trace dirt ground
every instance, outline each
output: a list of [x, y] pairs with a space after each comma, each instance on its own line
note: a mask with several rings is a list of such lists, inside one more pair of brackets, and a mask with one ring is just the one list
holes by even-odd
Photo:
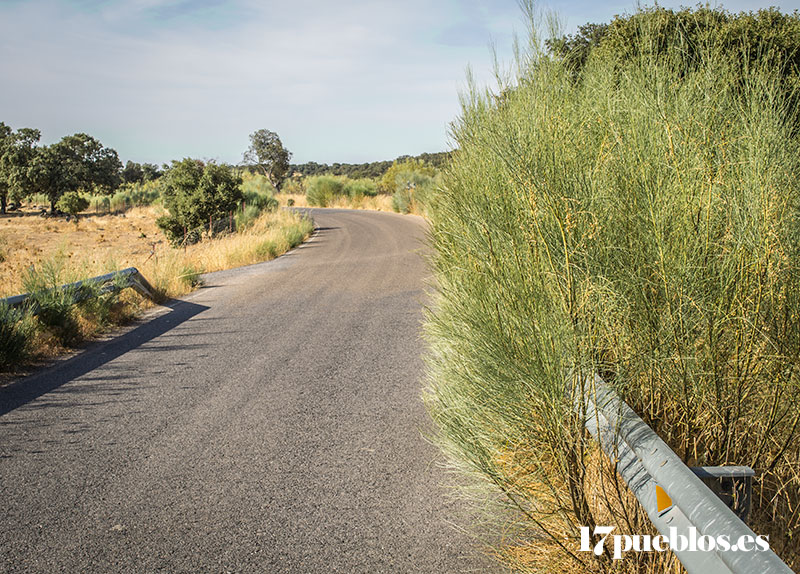
[[60, 256], [68, 262], [68, 270], [78, 275], [95, 275], [130, 266], [142, 266], [155, 251], [167, 249], [168, 245], [154, 221], [163, 211], [157, 207], [144, 207], [130, 209], [125, 213], [117, 215], [82, 215], [77, 224], [66, 221], [64, 217], [54, 218], [42, 217], [35, 212], [19, 213], [0, 216], [0, 296], [7, 296], [23, 292], [22, 278], [26, 268]]

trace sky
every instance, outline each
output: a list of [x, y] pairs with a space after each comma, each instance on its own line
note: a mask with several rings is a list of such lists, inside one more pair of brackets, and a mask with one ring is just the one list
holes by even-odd
[[[0, 0], [0, 120], [14, 128], [33, 127], [42, 130], [42, 143], [50, 144], [69, 134], [84, 131], [117, 150], [122, 160], [158, 163], [189, 157], [238, 164], [253, 131], [264, 128], [277, 132], [296, 163], [366, 162], [449, 149], [448, 124], [459, 115], [458, 93], [464, 90], [468, 66], [480, 85], [492, 84], [492, 45], [501, 62], [511, 62], [513, 34], [525, 32], [518, 0], [326, 0]], [[554, 0], [540, 6], [558, 13], [565, 32], [573, 32], [584, 22], [608, 22], [614, 15], [633, 12], [635, 1]], [[800, 0], [733, 0], [719, 4], [730, 11], [752, 10], [775, 4], [787, 13], [800, 8]], [[661, 1], [661, 6], [672, 7], [694, 3]]]

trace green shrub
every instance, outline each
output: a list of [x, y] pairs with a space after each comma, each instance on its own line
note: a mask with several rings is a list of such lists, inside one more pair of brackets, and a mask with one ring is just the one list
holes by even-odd
[[377, 185], [374, 180], [365, 178], [355, 180], [347, 179], [344, 184], [343, 192], [352, 199], [357, 200], [366, 197], [372, 197], [376, 196], [378, 192]]
[[300, 224], [294, 224], [287, 227], [284, 232], [284, 235], [290, 248], [295, 247], [301, 243], [309, 231], [309, 225], [307, 221]]
[[125, 211], [131, 207], [133, 207], [133, 202], [130, 194], [125, 191], [120, 191], [109, 197], [109, 210], [115, 213], [120, 213]]
[[256, 174], [250, 174], [243, 180], [242, 187], [242, 191], [245, 196], [254, 194], [271, 197], [274, 193], [274, 188], [267, 177], [261, 174], [254, 173]]
[[262, 211], [272, 211], [276, 210], [278, 206], [278, 202], [271, 193], [269, 194], [263, 194], [258, 192], [248, 191], [244, 191], [242, 200], [247, 208], [254, 207], [259, 213]]
[[417, 159], [409, 158], [404, 160], [396, 160], [387, 170], [380, 179], [378, 186], [379, 191], [383, 193], [392, 194], [398, 191], [402, 188], [402, 180], [408, 177], [409, 172], [433, 178], [437, 172], [435, 168], [424, 161]]
[[259, 215], [261, 211], [257, 205], [247, 204], [244, 209], [238, 209], [235, 213], [234, 217], [235, 227], [236, 230], [243, 230], [251, 225]]
[[434, 177], [418, 171], [395, 171], [395, 190], [392, 195], [392, 206], [394, 211], [406, 214], [410, 212], [421, 213], [428, 198], [435, 188], [436, 180]]
[[406, 214], [410, 212], [413, 202], [412, 190], [408, 189], [401, 189], [392, 193], [392, 207], [395, 212]]
[[344, 182], [342, 178], [331, 176], [323, 175], [321, 176], [315, 176], [307, 178], [306, 183], [306, 197], [309, 205], [322, 207], [326, 207], [337, 197], [344, 195]]
[[30, 344], [34, 331], [34, 324], [30, 316], [19, 309], [11, 308], [4, 304], [0, 304], [0, 369], [8, 370], [18, 366], [28, 358], [30, 349]]
[[[488, 497], [502, 495], [545, 552], [577, 547], [578, 525], [591, 525], [618, 510], [617, 532], [641, 532], [649, 523], [641, 511], [614, 498], [614, 484], [601, 484], [587, 466], [594, 448], [573, 405], [593, 373], [600, 372], [689, 465], [747, 464], [757, 471], [752, 520], [787, 561], [799, 561], [800, 516], [792, 510], [800, 496], [800, 300], [800, 142], [796, 129], [797, 113], [785, 91], [771, 53], [742, 72], [740, 63], [753, 55], [701, 45], [687, 52], [681, 34], [668, 35], [666, 49], [622, 60], [591, 54], [581, 72], [536, 48], [519, 62], [520, 78], [493, 94], [474, 89], [463, 98], [462, 116], [452, 125], [457, 148], [441, 189], [428, 198], [438, 295], [425, 327], [430, 346], [427, 403], [440, 431], [439, 439], [456, 464], [497, 487]], [[641, 46], [657, 40], [644, 24], [635, 39]]]
[[83, 195], [78, 192], [67, 192], [60, 197], [56, 204], [57, 209], [73, 216], [77, 216], [81, 212], [87, 209], [90, 202]]
[[259, 258], [265, 260], [270, 259], [276, 257], [279, 251], [277, 244], [272, 240], [265, 240], [260, 242], [256, 248], [256, 253]]
[[[84, 281], [76, 308], [84, 318], [89, 320], [93, 328], [97, 332], [103, 331], [112, 324], [112, 309], [118, 303], [121, 290], [127, 287], [127, 280], [118, 275], [111, 283], [112, 289], [104, 289], [104, 286], [90, 281]], [[87, 337], [93, 333], [84, 333]]]
[[299, 177], [292, 177], [284, 180], [284, 181], [281, 187], [281, 192], [289, 194], [305, 194], [305, 187], [303, 179]]
[[212, 163], [204, 164], [196, 160], [186, 159], [180, 162], [173, 162], [173, 166], [161, 180], [163, 184], [163, 202], [170, 215], [158, 218], [157, 223], [173, 245], [178, 245], [187, 240], [198, 240], [204, 228], [210, 233], [214, 232], [213, 221], [226, 221], [243, 197], [241, 188], [242, 178], [234, 174], [229, 166]]

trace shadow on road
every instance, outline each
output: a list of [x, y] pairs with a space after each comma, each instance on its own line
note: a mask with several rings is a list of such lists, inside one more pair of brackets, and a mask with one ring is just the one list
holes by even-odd
[[208, 307], [184, 301], [174, 301], [164, 305], [172, 311], [144, 323], [132, 330], [107, 342], [94, 346], [72, 358], [41, 373], [24, 378], [0, 389], [0, 416], [28, 403], [105, 364], [161, 335], [206, 310]]

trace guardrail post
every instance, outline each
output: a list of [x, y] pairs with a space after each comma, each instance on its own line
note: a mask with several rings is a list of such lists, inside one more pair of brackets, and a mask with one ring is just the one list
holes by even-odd
[[749, 516], [752, 498], [752, 479], [755, 474], [754, 470], [747, 466], [703, 466], [699, 467], [690, 467], [693, 473], [700, 478], [713, 493], [717, 495], [743, 522], [747, 523]]

